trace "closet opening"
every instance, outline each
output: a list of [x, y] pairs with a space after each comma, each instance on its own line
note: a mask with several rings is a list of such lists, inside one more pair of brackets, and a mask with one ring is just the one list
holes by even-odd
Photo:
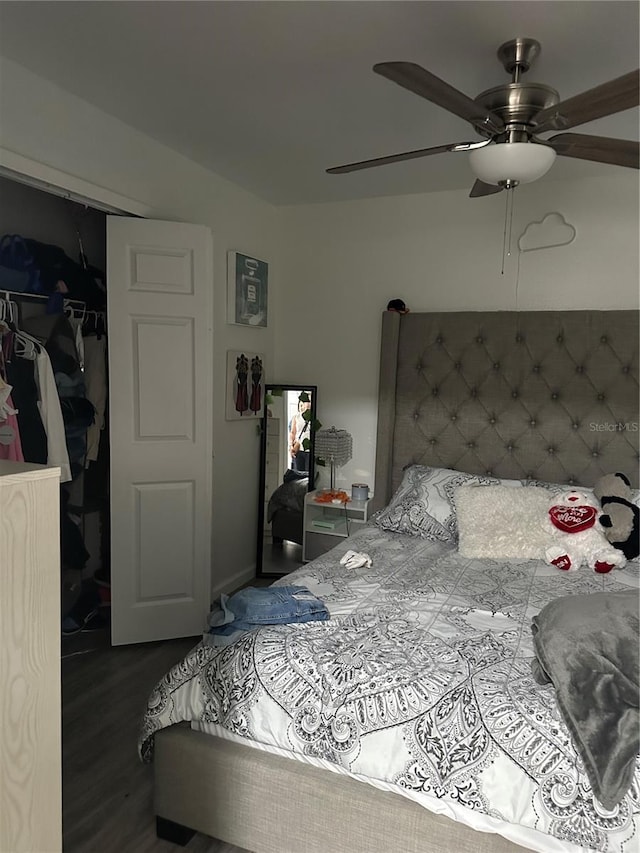
[[0, 458], [54, 465], [61, 467], [61, 627], [63, 656], [110, 642], [110, 450], [109, 433], [107, 280], [106, 275], [106, 213], [123, 213], [39, 181], [2, 170], [0, 182]]

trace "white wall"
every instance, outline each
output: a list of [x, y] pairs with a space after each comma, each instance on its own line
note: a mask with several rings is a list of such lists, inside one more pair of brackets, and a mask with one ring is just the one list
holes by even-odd
[[[251, 577], [255, 561], [255, 531], [257, 524], [259, 441], [255, 421], [227, 422], [224, 417], [224, 394], [227, 350], [249, 349], [265, 353], [268, 376], [273, 362], [278, 306], [278, 216], [273, 207], [235, 186], [7, 59], [0, 62], [0, 145], [7, 150], [132, 199], [145, 207], [153, 218], [199, 223], [212, 227], [214, 246], [214, 361], [211, 372], [214, 395], [213, 438], [213, 587], [226, 587]], [[245, 328], [226, 324], [226, 251], [232, 249], [244, 251], [270, 262], [270, 320], [268, 329]], [[117, 345], [117, 329], [110, 329], [110, 345]]]
[[[290, 380], [318, 384], [318, 416], [324, 425], [348, 429], [354, 437], [354, 460], [338, 472], [338, 486], [347, 487], [353, 482], [374, 483], [377, 382], [381, 314], [390, 298], [401, 297], [413, 311], [615, 308], [638, 308], [639, 262], [638, 180], [635, 171], [612, 168], [612, 177], [566, 182], [545, 179], [514, 191], [513, 251], [501, 275], [505, 194], [470, 200], [465, 192], [448, 192], [282, 209], [285, 244], [282, 269], [283, 289], [279, 326], [288, 332], [277, 340], [276, 370]], [[578, 231], [571, 245], [517, 254], [517, 239], [529, 222], [540, 221], [549, 213], [558, 212]]]
[[[338, 473], [338, 483], [373, 482], [380, 316], [390, 298], [402, 297], [413, 310], [588, 308], [638, 308], [638, 184], [635, 172], [612, 169], [612, 177], [562, 183], [549, 178], [516, 190], [513, 232], [515, 239], [528, 223], [556, 210], [577, 228], [577, 237], [570, 246], [528, 253], [519, 260], [514, 253], [501, 276], [504, 194], [472, 200], [463, 191], [276, 209], [8, 60], [0, 61], [0, 146], [138, 201], [155, 217], [209, 224], [214, 234], [214, 361], [211, 380], [216, 390], [214, 413], [214, 503], [213, 526], [214, 586], [227, 584], [253, 565], [257, 498], [258, 440], [254, 422], [230, 423], [224, 420], [225, 353], [229, 349], [251, 348], [266, 353], [268, 380], [318, 385], [319, 418], [325, 424], [348, 429], [354, 436], [354, 460]], [[226, 250], [248, 251], [270, 261], [270, 322], [266, 331], [226, 325]]]

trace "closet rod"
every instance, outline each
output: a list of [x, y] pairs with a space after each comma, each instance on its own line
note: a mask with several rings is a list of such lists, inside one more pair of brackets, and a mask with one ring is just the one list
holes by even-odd
[[[8, 291], [0, 289], [0, 297], [2, 297], [8, 301], [18, 301], [24, 299], [33, 299], [43, 301], [48, 301], [51, 295], [18, 291]], [[85, 301], [69, 299], [63, 297], [64, 304], [70, 307], [77, 306], [79, 310], [87, 307]]]
[[[92, 316], [96, 325], [100, 320], [105, 324], [105, 312], [87, 309], [85, 301], [79, 300], [69, 299], [63, 297], [63, 312], [71, 311], [76, 318], [76, 312], [80, 315], [77, 319], [86, 320]], [[20, 302], [27, 300], [46, 301], [50, 298], [49, 295], [26, 292], [20, 292], [0, 290], [0, 299], [16, 306]]]

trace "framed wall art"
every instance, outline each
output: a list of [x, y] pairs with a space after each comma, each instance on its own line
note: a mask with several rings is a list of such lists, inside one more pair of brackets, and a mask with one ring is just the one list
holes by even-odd
[[228, 291], [228, 322], [234, 324], [257, 327], [266, 327], [268, 312], [268, 263], [235, 251], [229, 251], [227, 255]]
[[237, 420], [253, 418], [259, 418], [263, 417], [265, 377], [264, 358], [263, 354], [243, 350], [243, 351], [227, 351], [226, 412], [226, 420]]

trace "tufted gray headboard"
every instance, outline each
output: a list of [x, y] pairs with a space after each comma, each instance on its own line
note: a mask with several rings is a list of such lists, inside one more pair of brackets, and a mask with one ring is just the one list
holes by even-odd
[[412, 462], [505, 478], [527, 478], [590, 486], [604, 473], [623, 471], [638, 488], [639, 444], [638, 311], [501, 312], [383, 313], [380, 372], [374, 509], [385, 505], [401, 481], [403, 468]]

